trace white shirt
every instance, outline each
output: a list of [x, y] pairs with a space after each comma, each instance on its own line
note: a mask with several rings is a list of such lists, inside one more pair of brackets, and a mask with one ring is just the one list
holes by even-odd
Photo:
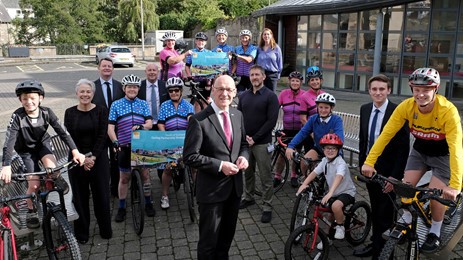
[[[226, 110], [222, 110], [212, 101], [211, 104], [212, 108], [213, 108], [216, 115], [223, 130], [223, 117], [221, 114], [225, 111], [227, 112], [227, 115], [229, 119], [230, 125], [231, 129], [232, 128], [231, 123], [230, 114], [228, 108], [228, 106]], [[219, 173], [222, 169], [222, 166], [223, 162], [222, 160], [219, 167]], [[232, 136], [232, 141], [233, 139], [233, 129], [231, 132]]]
[[[151, 101], [152, 94], [152, 90], [151, 85], [155, 84], [155, 88], [154, 88], [157, 93], [156, 97], [157, 97], [156, 103], [156, 107], [158, 108], [157, 112], [159, 116], [160, 108], [160, 97], [159, 93], [158, 80], [155, 81], [157, 82], [152, 83], [147, 80], [146, 81], [146, 100], [148, 103], [150, 110], [151, 114], [153, 114], [152, 107], [152, 99]], [[157, 120], [153, 120], [153, 124], [157, 124]]]
[[100, 81], [102, 88], [103, 93], [105, 101], [109, 108], [107, 93], [107, 84], [106, 86], [105, 82], [109, 82], [109, 86], [111, 90], [112, 98], [111, 96], [112, 101], [115, 101], [113, 97], [114, 97], [114, 90], [112, 82], [112, 77], [107, 80], [103, 80], [100, 76]]
[[372, 110], [370, 116], [368, 130], [368, 142], [366, 143], [369, 143], [370, 134], [371, 126], [373, 119], [375, 115], [375, 110], [377, 109], [379, 110], [377, 119], [376, 124], [374, 136], [375, 136], [375, 142], [380, 135], [382, 122], [383, 121], [388, 103], [388, 102], [387, 98], [383, 105], [381, 105], [381, 107], [376, 108], [374, 104], [373, 103]]

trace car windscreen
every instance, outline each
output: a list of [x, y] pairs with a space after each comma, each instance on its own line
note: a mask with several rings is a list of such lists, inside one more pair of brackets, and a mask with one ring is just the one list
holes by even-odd
[[111, 48], [111, 52], [124, 53], [130, 53], [130, 50], [127, 48]]

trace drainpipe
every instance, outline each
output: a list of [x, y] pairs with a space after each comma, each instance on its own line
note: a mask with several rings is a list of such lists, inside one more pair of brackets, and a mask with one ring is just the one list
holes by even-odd
[[380, 73], [381, 55], [382, 45], [382, 41], [383, 21], [383, 16], [384, 18], [382, 11], [380, 11], [377, 15], [377, 19], [376, 30], [375, 39], [374, 56], [373, 71], [373, 75], [376, 75]]
[[284, 57], [284, 53], [283, 38], [283, 20], [281, 16], [279, 17], [278, 26], [278, 43], [281, 49], [282, 53], [282, 57]]

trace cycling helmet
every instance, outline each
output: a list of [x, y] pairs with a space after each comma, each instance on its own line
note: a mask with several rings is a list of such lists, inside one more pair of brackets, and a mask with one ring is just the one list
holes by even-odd
[[301, 73], [297, 71], [294, 71], [290, 73], [288, 77], [289, 79], [296, 78], [302, 81], [303, 79], [303, 77]]
[[15, 92], [18, 97], [22, 94], [25, 93], [37, 93], [42, 96], [46, 95], [45, 94], [44, 89], [42, 85], [39, 81], [33, 80], [26, 80], [24, 81], [19, 83], [16, 87]]
[[162, 38], [161, 41], [172, 40], [174, 40], [175, 42], [176, 38], [176, 34], [173, 32], [166, 32]]
[[244, 35], [249, 35], [247, 36], [252, 37], [252, 34], [250, 30], [244, 29], [245, 30], [241, 30], [239, 34], [240, 37]]
[[123, 76], [122, 82], [121, 82], [124, 87], [127, 85], [135, 85], [140, 86], [141, 84], [141, 80], [138, 76], [131, 74], [124, 77]]
[[413, 86], [432, 86], [439, 87], [440, 83], [440, 76], [437, 70], [436, 70], [432, 68], [419, 68], [414, 71], [409, 77], [409, 84]]
[[208, 40], [208, 36], [203, 32], [199, 32], [195, 34], [195, 39], [198, 39], [206, 41]]
[[336, 104], [336, 99], [331, 94], [327, 93], [322, 93], [317, 96], [316, 101], [315, 99], [316, 104], [321, 103], [326, 103], [332, 105], [330, 106], [335, 106]]
[[334, 133], [329, 133], [325, 135], [320, 139], [320, 146], [323, 147], [326, 145], [334, 145], [339, 147], [340, 149], [343, 145], [343, 142], [339, 136]]
[[228, 33], [226, 29], [224, 28], [220, 28], [218, 29], [217, 29], [215, 33], [215, 37], [216, 37], [218, 36], [216, 35], [223, 34], [227, 37], [228, 37]]
[[178, 51], [179, 50], [185, 50], [188, 46], [187, 42], [182, 38], [181, 38], [177, 40], [176, 40], [175, 44], [174, 49]]
[[172, 77], [168, 79], [166, 83], [166, 89], [175, 88], [180, 88], [182, 91], [184, 84], [184, 82], [178, 77]]
[[322, 71], [320, 70], [318, 66], [312, 66], [307, 69], [307, 78], [309, 79], [318, 77], [318, 78], [322, 79], [323, 77]]

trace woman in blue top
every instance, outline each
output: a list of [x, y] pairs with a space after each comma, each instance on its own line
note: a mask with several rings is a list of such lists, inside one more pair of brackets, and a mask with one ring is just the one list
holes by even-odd
[[229, 69], [228, 73], [231, 74], [232, 67], [231, 56], [231, 55], [234, 51], [235, 50], [233, 46], [227, 44], [226, 42], [228, 38], [228, 33], [226, 29], [224, 28], [220, 28], [216, 30], [215, 35], [216, 40], [218, 44], [215, 48], [212, 49], [213, 52], [227, 52], [229, 55], [229, 61], [230, 59], [229, 65]]
[[[322, 147], [320, 145], [320, 139], [325, 135], [329, 133], [335, 133], [344, 143], [344, 135], [342, 118], [337, 115], [332, 114], [336, 101], [332, 95], [327, 93], [318, 94], [316, 101], [317, 109], [318, 113], [310, 117], [308, 121], [292, 140], [288, 145], [286, 152], [286, 157], [291, 160], [296, 146], [299, 144], [310, 135], [313, 134], [314, 143], [314, 147], [305, 154], [305, 157], [314, 160], [316, 160], [324, 156]], [[302, 163], [301, 168], [304, 173], [308, 170], [306, 164]], [[340, 153], [342, 156], [342, 149]]]
[[256, 64], [262, 66], [265, 70], [266, 77], [264, 81], [264, 85], [268, 88], [274, 91], [276, 90], [278, 80], [279, 80], [283, 65], [282, 60], [282, 55], [280, 47], [276, 43], [271, 30], [266, 27], [261, 34], [259, 45], [257, 52], [257, 57]]

